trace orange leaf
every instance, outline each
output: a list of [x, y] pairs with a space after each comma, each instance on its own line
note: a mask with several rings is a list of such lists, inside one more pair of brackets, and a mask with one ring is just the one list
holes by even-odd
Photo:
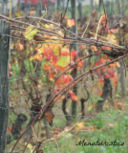
[[100, 48], [103, 50], [111, 50], [111, 47], [103, 46]]
[[24, 49], [24, 45], [23, 44], [19, 42], [17, 45], [17, 49], [20, 51], [23, 51]]
[[67, 23], [68, 27], [71, 27], [75, 25], [75, 23], [74, 19], [67, 19]]
[[114, 68], [115, 66], [116, 68], [116, 63], [111, 64], [109, 65]]
[[49, 111], [44, 114], [46, 115], [44, 115], [50, 126], [54, 125], [53, 124], [53, 122], [54, 114], [50, 111]]
[[114, 77], [113, 86], [116, 87], [117, 86], [118, 78]]
[[11, 68], [11, 64], [9, 64], [9, 74], [12, 75], [13, 73]]
[[78, 101], [78, 98], [72, 90], [69, 90], [69, 93], [72, 100], [76, 102]]
[[91, 126], [90, 128], [93, 132], [94, 131], [96, 127], [95, 126]]
[[95, 46], [91, 46], [91, 50], [96, 52], [97, 51], [98, 51], [97, 47]]
[[102, 94], [102, 91], [100, 91], [99, 96], [103, 95]]
[[101, 16], [101, 24], [104, 25], [106, 24], [107, 14], [106, 16], [105, 14]]
[[78, 101], [78, 97], [77, 96], [73, 96], [72, 99], [73, 101], [77, 102]]
[[11, 133], [12, 132], [12, 128], [8, 127], [8, 132]]

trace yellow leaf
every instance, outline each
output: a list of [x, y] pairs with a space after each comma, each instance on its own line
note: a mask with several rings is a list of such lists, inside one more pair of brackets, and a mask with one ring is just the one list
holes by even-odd
[[76, 124], [76, 128], [74, 129], [79, 130], [86, 128], [85, 127], [85, 126], [84, 122], [80, 122]]
[[34, 36], [37, 34], [38, 30], [39, 29], [34, 29], [34, 26], [30, 25], [32, 26], [28, 26], [24, 34], [24, 37], [29, 40], [33, 40]]
[[44, 27], [48, 29], [53, 29], [54, 27], [54, 25], [52, 24], [45, 24]]
[[[30, 144], [28, 144], [27, 147], [31, 152], [34, 148], [35, 147]], [[26, 144], [26, 143], [25, 142], [25, 144]]]
[[69, 65], [70, 63], [70, 56], [63, 56], [58, 60], [57, 65], [63, 67], [63, 68]]
[[116, 65], [119, 69], [120, 67], [120, 66], [119, 62], [116, 62]]
[[114, 44], [118, 44], [118, 41], [115, 35], [113, 34], [108, 34], [107, 37], [108, 41], [112, 42]]

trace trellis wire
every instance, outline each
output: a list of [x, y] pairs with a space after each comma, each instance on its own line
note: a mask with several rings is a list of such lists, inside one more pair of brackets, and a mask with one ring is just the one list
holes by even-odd
[[[94, 116], [93, 114], [93, 116], [89, 115], [82, 116], [84, 118], [89, 118], [87, 119], [94, 118], [98, 118], [109, 119], [113, 119], [109, 117], [111, 116], [105, 117], [101, 116], [103, 117]], [[38, 112], [29, 110], [30, 109], [20, 108], [15, 108], [19, 111], [22, 111], [31, 113], [40, 114]], [[59, 117], [57, 116], [62, 117], [67, 116], [79, 118], [81, 117], [81, 115], [69, 115], [59, 114], [55, 114], [55, 116]], [[119, 119], [119, 115], [116, 119], [116, 120], [128, 120], [124, 118], [121, 118]], [[5, 110], [9, 109], [10, 108], [6, 108], [0, 107], [0, 109]], [[125, 115], [128, 116], [127, 112]], [[17, 106], [16, 104], [15, 106]], [[11, 105], [11, 107], [12, 107], [12, 106]], [[124, 115], [124, 114], [123, 113], [123, 115]]]
[[[74, 43], [76, 42], [61, 42], [63, 43], [59, 42], [52, 42], [48, 41], [50, 42], [42, 41], [32, 40], [28, 40], [24, 38], [16, 37], [18, 36], [13, 36], [5, 34], [0, 34], [2, 36], [4, 36], [12, 38], [21, 40], [33, 43], [43, 43], [50, 44], [48, 43], [53, 44], [66, 44], [71, 45], [69, 44], [76, 45], [74, 44], [80, 45], [78, 44], [82, 45], [86, 45], [84, 46], [89, 45], [91, 45], [86, 43], [80, 42], [76, 43], [78, 42]], [[60, 41], [65, 41], [66, 40], [62, 40], [60, 39]], [[55, 41], [59, 41], [59, 40], [53, 40]], [[45, 39], [48, 40], [50, 39]], [[76, 41], [75, 39], [74, 41]]]
[[[54, 44], [60, 44], [75, 45], [86, 45], [84, 46], [88, 45], [87, 46], [93, 45], [97, 42], [84, 43], [86, 42], [78, 42], [78, 40], [72, 40], [72, 42], [61, 42], [63, 43], [59, 42], [55, 42], [56, 41], [69, 41], [67, 40], [60, 40], [62, 39], [58, 40], [60, 39], [54, 40], [54, 42], [51, 41], [52, 42], [48, 41], [50, 42], [42, 41], [32, 40], [28, 40], [24, 38], [21, 38], [17, 36], [14, 36], [6, 34], [0, 34], [2, 36], [9, 37], [15, 39], [17, 39], [29, 42], [34, 43], [39, 43]], [[118, 46], [114, 44], [112, 44], [110, 41], [109, 43], [109, 39], [107, 43], [109, 44], [107, 45], [113, 45], [111, 47], [119, 47], [121, 49], [125, 49], [124, 46]], [[45, 38], [45, 40], [51, 40], [46, 38]], [[100, 46], [106, 45], [104, 44], [102, 45], [101, 43]], [[96, 45], [99, 46], [99, 45], [100, 44]], [[102, 43], [104, 43], [103, 41]]]

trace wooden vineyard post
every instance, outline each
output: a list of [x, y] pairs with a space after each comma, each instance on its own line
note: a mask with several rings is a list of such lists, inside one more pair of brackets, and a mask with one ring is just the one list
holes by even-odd
[[42, 0], [39, 0], [39, 2], [37, 6], [37, 15], [39, 18], [42, 14]]
[[[75, 23], [76, 24], [72, 27], [72, 31], [77, 35], [77, 25], [76, 20], [77, 22], [76, 15], [76, 0], [71, 0], [71, 11], [72, 19], [74, 19]], [[72, 101], [72, 114], [73, 118], [75, 118], [77, 113], [77, 103], [74, 101]], [[72, 77], [75, 78], [77, 75], [77, 68], [75, 68], [72, 73]], [[74, 50], [78, 51], [78, 45], [77, 44], [73, 44], [72, 47]], [[73, 88], [73, 92], [77, 95], [77, 86], [76, 84]]]
[[0, 153], [5, 153], [6, 139], [6, 134], [8, 123], [8, 114], [9, 110], [8, 93], [8, 69], [9, 53], [9, 44], [10, 40], [9, 37], [3, 35], [9, 35], [10, 33], [10, 29], [9, 24], [4, 21], [0, 20]]

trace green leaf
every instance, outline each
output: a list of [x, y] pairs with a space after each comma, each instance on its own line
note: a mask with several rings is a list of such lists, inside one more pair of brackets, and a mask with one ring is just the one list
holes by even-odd
[[63, 67], [63, 68], [69, 65], [70, 63], [70, 56], [63, 56], [58, 60], [57, 65]]
[[20, 73], [20, 67], [19, 63], [15, 63], [17, 64], [12, 64], [11, 67], [13, 74], [14, 77], [17, 77]]
[[11, 112], [9, 115], [9, 118], [14, 121], [15, 119], [16, 121], [16, 115], [15, 114]]
[[103, 101], [105, 99], [101, 97], [96, 97], [96, 101]]
[[25, 68], [28, 73], [33, 72], [34, 74], [34, 69], [33, 62], [28, 60], [27, 58], [25, 61], [24, 59], [24, 62]]
[[30, 27], [27, 27], [25, 34], [24, 32], [24, 37], [29, 40], [33, 40], [34, 36], [37, 34], [38, 30], [39, 29], [34, 29], [34, 27], [32, 26], [28, 26]]
[[44, 70], [43, 69], [44, 65], [46, 62], [46, 60], [44, 58], [41, 62], [41, 74], [44, 74]]

